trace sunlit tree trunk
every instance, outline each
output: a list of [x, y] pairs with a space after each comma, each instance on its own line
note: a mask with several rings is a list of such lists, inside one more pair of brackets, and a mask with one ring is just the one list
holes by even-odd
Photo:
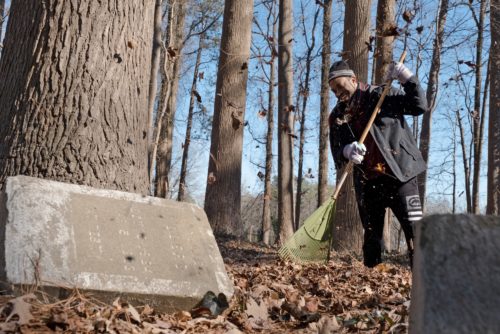
[[4, 50], [0, 63], [0, 180], [3, 184], [8, 176], [20, 174], [65, 182], [146, 194], [148, 187], [147, 162], [147, 105], [153, 31], [154, 1], [120, 2], [83, 0], [78, 2], [48, 0], [27, 2], [12, 1]]
[[216, 88], [207, 184], [205, 198], [205, 210], [214, 232], [219, 235], [228, 235], [239, 237], [244, 233], [241, 224], [241, 167], [244, 121], [244, 116], [246, 104], [246, 93], [253, 12], [253, 1], [226, 0], [225, 5], [222, 36], [220, 49]]
[[328, 81], [328, 74], [330, 66], [331, 48], [331, 22], [332, 0], [325, 0], [323, 9], [323, 20], [322, 31], [323, 35], [322, 40], [322, 52], [321, 81], [320, 104], [319, 144], [319, 157], [318, 180], [318, 207], [328, 199], [328, 156], [329, 152], [328, 141], [328, 118], [330, 111], [329, 103], [330, 89]]
[[379, 0], [377, 6], [376, 31], [376, 46], [374, 55], [375, 63], [374, 77], [372, 80], [374, 83], [379, 85], [383, 83], [384, 77], [387, 71], [387, 67], [393, 60], [393, 47], [394, 37], [391, 33], [391, 29], [395, 28], [395, 0]]
[[[441, 62], [441, 55], [446, 17], [448, 10], [448, 0], [441, 0], [439, 12], [436, 25], [436, 35], [434, 40], [432, 57], [426, 94], [429, 111], [423, 114], [420, 136], [420, 144], [419, 148], [427, 165], [430, 145], [432, 115], [435, 108], [439, 84], [439, 74]], [[425, 202], [427, 171], [427, 169], [417, 177], [422, 206], [425, 210]]]
[[278, 50], [278, 222], [280, 227], [279, 238], [281, 243], [285, 242], [293, 233], [294, 220], [293, 203], [293, 138], [294, 124], [293, 119], [294, 115], [293, 96], [293, 55], [292, 51], [293, 33], [293, 21], [292, 0], [280, 0], [279, 15], [278, 41], [279, 45]]
[[488, 146], [488, 174], [487, 178], [488, 182], [487, 193], [487, 214], [500, 215], [500, 0], [491, 0], [490, 9], [490, 20], [491, 38], [490, 61], [490, 92], [489, 111]]
[[[346, 5], [344, 27], [344, 37], [343, 56], [360, 81], [366, 82], [368, 78], [368, 47], [370, 23], [370, 0], [346, 0]], [[346, 250], [357, 253], [361, 253], [361, 249], [363, 237], [363, 230], [357, 206], [352, 174], [347, 179], [339, 195], [338, 199], [336, 217], [334, 221], [334, 234], [333, 245], [335, 249], [341, 251]], [[337, 172], [338, 178], [342, 174], [343, 170]]]
[[460, 143], [462, 151], [464, 174], [465, 187], [466, 199], [467, 212], [470, 213], [472, 212], [472, 200], [470, 188], [470, 166], [466, 150], [465, 131], [463, 126], [461, 117], [457, 109], [456, 114], [457, 121], [460, 137]]

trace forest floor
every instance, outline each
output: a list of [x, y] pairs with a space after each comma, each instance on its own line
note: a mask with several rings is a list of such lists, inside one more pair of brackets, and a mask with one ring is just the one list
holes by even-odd
[[406, 333], [408, 329], [408, 318], [410, 299], [411, 273], [403, 256], [389, 256], [384, 263], [372, 269], [365, 268], [359, 260], [351, 256], [335, 254], [328, 265], [299, 265], [282, 261], [277, 257], [276, 249], [255, 244], [226, 240], [218, 240], [219, 245], [229, 276], [234, 281], [235, 292], [226, 309], [223, 298], [212, 297], [213, 304], [208, 303], [189, 312], [185, 311], [170, 314], [158, 313], [149, 306], [133, 306], [118, 300], [111, 305], [104, 304], [75, 290], [68, 299], [50, 301], [35, 291], [16, 298], [12, 296], [0, 296], [0, 333], [156, 333], [160, 334], [181, 333], [343, 333]]

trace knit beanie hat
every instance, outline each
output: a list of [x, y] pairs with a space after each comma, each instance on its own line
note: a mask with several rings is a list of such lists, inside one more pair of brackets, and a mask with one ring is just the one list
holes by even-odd
[[346, 61], [341, 60], [333, 63], [329, 70], [328, 82], [335, 78], [340, 77], [346, 76], [350, 77], [355, 75], [353, 71], [349, 68], [349, 66]]

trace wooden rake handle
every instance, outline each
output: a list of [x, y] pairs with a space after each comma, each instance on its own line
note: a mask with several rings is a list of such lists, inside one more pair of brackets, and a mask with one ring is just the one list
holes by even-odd
[[[358, 142], [358, 143], [363, 144], [375, 120], [376, 116], [380, 113], [381, 107], [386, 97], [390, 90], [392, 83], [392, 78], [390, 78], [386, 81], [386, 85], [383, 91], [365, 128]], [[336, 200], [345, 181], [350, 172], [352, 171], [354, 163], [350, 160], [338, 182], [334, 193], [332, 196], [333, 200]], [[399, 62], [404, 62], [406, 55], [406, 48], [400, 56]]]

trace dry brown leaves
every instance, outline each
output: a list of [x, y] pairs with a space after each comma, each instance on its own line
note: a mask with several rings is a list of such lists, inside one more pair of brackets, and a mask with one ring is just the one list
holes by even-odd
[[197, 315], [183, 310], [172, 314], [159, 314], [148, 306], [136, 307], [118, 300], [110, 305], [103, 304], [76, 291], [67, 299], [51, 303], [41, 294], [31, 294], [16, 298], [0, 296], [0, 333], [51, 333], [55, 332], [80, 333], [149, 333], [153, 334], [188, 333], [322, 333], [407, 333], [411, 275], [406, 266], [395, 263], [385, 263], [373, 269], [366, 268], [357, 260], [348, 256], [341, 257], [337, 255], [328, 265], [299, 265], [278, 260], [275, 249], [231, 241], [220, 241], [219, 245], [229, 274], [234, 281], [235, 293], [226, 310], [216, 317], [193, 317]]

